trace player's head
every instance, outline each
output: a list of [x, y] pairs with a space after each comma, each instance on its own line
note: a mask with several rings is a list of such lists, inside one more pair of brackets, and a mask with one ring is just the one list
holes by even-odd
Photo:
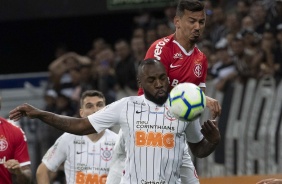
[[87, 116], [96, 112], [104, 107], [105, 107], [105, 99], [104, 95], [100, 92], [95, 90], [88, 90], [84, 92], [83, 92], [81, 96], [80, 103], [81, 108], [80, 109], [80, 116], [83, 117], [87, 117]]
[[176, 34], [179, 34], [180, 37], [192, 43], [196, 43], [200, 38], [200, 37], [203, 32], [205, 25], [206, 17], [204, 7], [204, 3], [198, 0], [180, 0], [177, 7], [176, 14], [175, 19], [174, 17], [174, 22], [176, 29]]
[[140, 62], [140, 63], [138, 67], [138, 74], [137, 79], [140, 87], [143, 89], [145, 97], [149, 100], [159, 105], [160, 105], [164, 104], [168, 97], [169, 86], [167, 74], [165, 69], [162, 63], [155, 59], [150, 58]]

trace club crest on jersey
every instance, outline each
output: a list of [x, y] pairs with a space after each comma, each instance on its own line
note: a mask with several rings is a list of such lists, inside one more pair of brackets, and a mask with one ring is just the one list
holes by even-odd
[[1, 135], [0, 138], [0, 151], [4, 151], [7, 150], [8, 146], [8, 142], [6, 141], [6, 137], [3, 135]]
[[173, 121], [177, 120], [169, 111], [167, 107], [166, 106], [165, 118], [171, 121]]
[[101, 157], [104, 161], [108, 161], [111, 160], [112, 156], [112, 148], [109, 149], [107, 146], [104, 150], [104, 148], [101, 148]]
[[183, 55], [180, 53], [175, 53], [173, 57], [173, 59], [183, 59]]
[[196, 63], [193, 70], [195, 75], [199, 78], [202, 77], [202, 65], [198, 63]]

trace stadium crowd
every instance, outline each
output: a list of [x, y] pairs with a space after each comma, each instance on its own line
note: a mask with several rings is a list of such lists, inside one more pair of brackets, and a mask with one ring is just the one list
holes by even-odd
[[[110, 103], [125, 96], [136, 94], [138, 89], [136, 78], [136, 69], [139, 61], [143, 59], [150, 44], [159, 38], [172, 34], [174, 31], [173, 18], [175, 14], [175, 7], [171, 6], [164, 9], [164, 17], [160, 19], [151, 16], [149, 12], [145, 12], [133, 18], [134, 27], [130, 40], [122, 39], [117, 40], [111, 45], [105, 39], [100, 37], [93, 40], [92, 47], [86, 55], [80, 55], [74, 51], [69, 51], [63, 47], [58, 47], [56, 54], [56, 59], [50, 63], [49, 67], [50, 77], [45, 96], [46, 102], [46, 110], [61, 114], [78, 116], [77, 107], [79, 100], [80, 94], [87, 89], [95, 89], [99, 90], [105, 94], [107, 103]], [[258, 79], [266, 75], [274, 76], [278, 81], [282, 75], [281, 59], [282, 51], [282, 0], [267, 1], [251, 0], [239, 0], [232, 3], [236, 5], [232, 9], [228, 3], [220, 3], [226, 6], [216, 6], [213, 1], [205, 0], [207, 18], [205, 31], [201, 41], [197, 45], [200, 49], [207, 57], [209, 62], [207, 80], [212, 80], [218, 90], [222, 91], [235, 80], [240, 80], [243, 84], [249, 78], [254, 78]]]

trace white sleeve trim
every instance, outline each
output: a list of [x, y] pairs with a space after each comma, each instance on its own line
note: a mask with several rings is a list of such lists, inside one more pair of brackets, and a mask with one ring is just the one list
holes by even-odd
[[206, 85], [205, 83], [201, 83], [197, 86], [202, 87], [204, 87], [205, 89]]
[[23, 166], [30, 165], [32, 163], [29, 161], [21, 163], [20, 164], [21, 168]]

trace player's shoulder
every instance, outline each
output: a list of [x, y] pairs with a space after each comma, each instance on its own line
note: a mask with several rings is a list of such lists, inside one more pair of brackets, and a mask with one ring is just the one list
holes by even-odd
[[196, 46], [194, 48], [194, 53], [201, 57], [206, 58], [205, 54]]
[[23, 133], [23, 129], [22, 131], [21, 127], [14, 123], [9, 121], [6, 119], [2, 117], [0, 117], [0, 125], [4, 125], [2, 126], [10, 130], [14, 131], [18, 131]]
[[167, 47], [170, 46], [174, 39], [174, 37], [173, 39], [174, 34], [171, 34], [171, 35], [164, 37], [161, 38], [152, 43], [150, 47], [151, 48]]

